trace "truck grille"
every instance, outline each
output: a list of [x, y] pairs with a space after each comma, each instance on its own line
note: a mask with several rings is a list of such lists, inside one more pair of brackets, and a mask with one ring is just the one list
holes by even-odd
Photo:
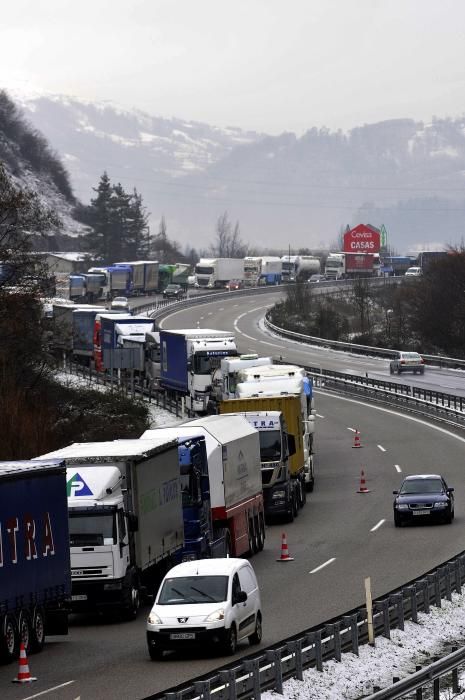
[[82, 568], [71, 569], [71, 573], [72, 579], [86, 578], [99, 577], [97, 578], [107, 577], [111, 577], [112, 573], [111, 567], [96, 568], [90, 567], [80, 567]]

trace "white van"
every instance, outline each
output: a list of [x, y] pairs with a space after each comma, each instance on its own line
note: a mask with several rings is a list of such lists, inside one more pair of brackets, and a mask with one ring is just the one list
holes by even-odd
[[422, 275], [422, 271], [421, 267], [409, 267], [405, 273], [405, 276], [420, 276]]
[[165, 650], [170, 650], [215, 643], [222, 645], [225, 653], [234, 654], [239, 641], [248, 638], [250, 644], [260, 644], [262, 636], [262, 619], [260, 593], [253, 568], [247, 560], [236, 558], [215, 558], [182, 563], [172, 568], [164, 578], [147, 621], [147, 639], [149, 654], [152, 660], [161, 659]]

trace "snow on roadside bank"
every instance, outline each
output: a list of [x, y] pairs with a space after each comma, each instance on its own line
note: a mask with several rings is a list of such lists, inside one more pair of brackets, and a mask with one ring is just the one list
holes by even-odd
[[[98, 384], [86, 377], [61, 371], [56, 371], [53, 376], [62, 385], [72, 388], [86, 388], [98, 391], [107, 392], [111, 391], [110, 384]], [[150, 429], [166, 426], [175, 425], [183, 421], [185, 419], [178, 418], [173, 414], [152, 402], [146, 404], [149, 410], [151, 420]]]
[[[452, 602], [442, 601], [442, 608], [430, 607], [430, 614], [418, 613], [418, 624], [409, 621], [405, 621], [405, 630], [391, 630], [391, 640], [381, 637], [376, 638], [374, 648], [367, 645], [360, 646], [358, 657], [352, 653], [343, 654], [341, 663], [334, 661], [324, 662], [322, 673], [312, 668], [305, 671], [303, 681], [292, 679], [284, 683], [284, 696], [272, 692], [262, 693], [261, 700], [277, 700], [281, 698], [292, 700], [357, 700], [372, 694], [374, 685], [383, 688], [391, 686], [393, 677], [405, 678], [416, 670], [416, 665], [426, 666], [433, 662], [433, 656], [443, 656], [450, 652], [450, 646], [461, 647], [465, 639], [465, 594], [452, 593]], [[465, 700], [465, 690], [457, 695], [453, 694], [454, 700]], [[447, 689], [440, 697], [444, 700], [452, 697], [452, 693]], [[465, 686], [465, 669], [460, 680], [461, 687]]]

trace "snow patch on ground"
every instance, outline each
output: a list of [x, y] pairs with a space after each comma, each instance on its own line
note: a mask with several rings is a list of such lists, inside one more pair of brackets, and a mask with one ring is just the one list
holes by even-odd
[[[292, 679], [284, 683], [284, 696], [272, 692], [262, 693], [261, 700], [356, 700], [372, 693], [374, 685], [384, 688], [392, 685], [393, 677], [403, 678], [415, 672], [417, 665], [425, 666], [431, 664], [434, 656], [443, 656], [450, 652], [450, 646], [460, 647], [465, 637], [465, 595], [453, 593], [452, 602], [442, 601], [442, 608], [430, 607], [430, 614], [418, 613], [418, 624], [409, 621], [405, 621], [405, 630], [391, 630], [391, 640], [381, 637], [376, 638], [374, 647], [367, 645], [359, 647], [359, 657], [352, 653], [343, 654], [341, 662], [329, 661], [324, 663], [322, 672], [312, 669], [304, 672], [304, 681]], [[454, 700], [465, 700], [465, 691], [454, 696]], [[451, 697], [446, 690], [441, 696], [444, 700]], [[459, 684], [464, 685], [465, 672]]]
[[[53, 376], [59, 383], [67, 387], [74, 388], [85, 388], [103, 392], [107, 392], [111, 391], [111, 385], [107, 382], [105, 386], [102, 382], [98, 384], [88, 377], [69, 373], [64, 371], [56, 371]], [[147, 403], [151, 420], [149, 428], [154, 429], [160, 427], [172, 426], [184, 422], [187, 418], [180, 418], [152, 402]]]

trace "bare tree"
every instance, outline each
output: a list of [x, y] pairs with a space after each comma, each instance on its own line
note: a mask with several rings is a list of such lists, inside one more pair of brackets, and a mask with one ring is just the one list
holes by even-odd
[[210, 254], [217, 257], [240, 258], [244, 257], [247, 253], [247, 245], [242, 242], [240, 235], [240, 229], [238, 220], [233, 228], [232, 224], [229, 219], [227, 210], [217, 220], [215, 232], [216, 234], [216, 242], [210, 246]]

